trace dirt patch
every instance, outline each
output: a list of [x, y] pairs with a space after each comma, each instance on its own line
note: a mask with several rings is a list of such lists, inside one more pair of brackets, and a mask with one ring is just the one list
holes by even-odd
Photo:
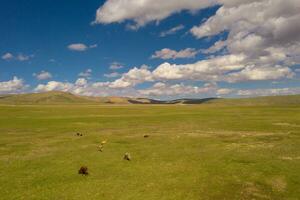
[[275, 146], [272, 144], [268, 144], [259, 142], [257, 143], [236, 143], [228, 144], [226, 145], [226, 149], [248, 149], [246, 150], [253, 149], [261, 148], [264, 149], [272, 148]]
[[300, 127], [300, 125], [287, 123], [285, 122], [281, 122], [277, 123], [273, 123], [273, 125], [279, 126], [283, 126], [296, 127]]
[[241, 192], [241, 198], [242, 200], [255, 199], [268, 199], [266, 200], [272, 199], [269, 196], [263, 193], [263, 189], [259, 188], [258, 186], [251, 182], [245, 184]]
[[267, 184], [271, 186], [273, 191], [282, 192], [284, 192], [286, 189], [287, 185], [286, 178], [282, 176], [277, 176], [275, 177], [274, 177], [268, 180], [267, 183]]
[[300, 156], [290, 157], [292, 156], [283, 156], [279, 157], [279, 159], [284, 160], [300, 160]]
[[195, 137], [214, 137], [227, 138], [231, 138], [238, 137], [236, 138], [243, 137], [247, 137], [266, 136], [281, 135], [285, 135], [288, 133], [282, 133], [264, 132], [254, 132], [256, 131], [250, 132], [232, 131], [208, 131], [202, 132], [204, 131], [198, 131], [200, 132], [194, 131], [196, 132], [189, 132], [183, 133], [183, 135]]

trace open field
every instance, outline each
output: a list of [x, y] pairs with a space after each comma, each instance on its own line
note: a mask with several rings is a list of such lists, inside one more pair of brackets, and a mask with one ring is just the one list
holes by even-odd
[[[223, 199], [300, 199], [300, 104], [290, 104], [255, 106], [257, 105], [237, 106], [229, 104], [173, 105], [8, 105], [0, 105], [0, 199], [86, 199], [119, 200], [146, 199], [174, 200]], [[78, 175], [78, 169], [83, 165], [88, 166], [90, 175], [86, 176]], [[98, 151], [97, 147], [103, 139], [107, 141], [102, 152]], [[132, 157], [131, 161], [123, 161], [123, 156], [128, 151]], [[75, 136], [77, 132], [83, 133], [82, 137]], [[151, 136], [144, 139], [145, 133]]]

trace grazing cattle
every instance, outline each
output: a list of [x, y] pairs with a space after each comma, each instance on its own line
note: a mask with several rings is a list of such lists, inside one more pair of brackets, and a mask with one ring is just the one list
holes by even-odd
[[104, 147], [101, 143], [98, 147], [98, 150], [102, 152], [103, 151], [103, 147]]
[[82, 166], [79, 170], [78, 173], [84, 175], [88, 175], [89, 173], [88, 172], [88, 168], [86, 166]]
[[101, 153], [103, 151], [104, 145], [105, 144], [107, 143], [107, 140], [103, 140], [103, 142], [102, 140], [99, 146], [98, 145], [98, 149]]
[[131, 159], [131, 155], [129, 153], [125, 153], [124, 157], [122, 158], [125, 160], [126, 160], [130, 161]]

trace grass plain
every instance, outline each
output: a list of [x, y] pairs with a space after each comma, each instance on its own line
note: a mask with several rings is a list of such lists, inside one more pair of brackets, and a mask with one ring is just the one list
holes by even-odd
[[[141, 200], [186, 200], [229, 199], [286, 199], [295, 200], [300, 199], [300, 104], [290, 104], [286, 102], [288, 97], [284, 97], [282, 103], [257, 105], [253, 102], [240, 105], [235, 102], [202, 104], [198, 105], [84, 105], [79, 104], [53, 105], [0, 105], [0, 199], [50, 199], [64, 199]], [[78, 169], [84, 165], [88, 166], [89, 176], [78, 175]], [[102, 152], [98, 151], [97, 147], [103, 139], [107, 141]], [[122, 158], [127, 151], [133, 159], [127, 162]], [[75, 136], [77, 132], [83, 133], [82, 137]], [[145, 133], [151, 137], [144, 138]]]

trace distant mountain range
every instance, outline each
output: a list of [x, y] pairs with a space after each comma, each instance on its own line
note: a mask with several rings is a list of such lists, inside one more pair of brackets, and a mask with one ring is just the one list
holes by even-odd
[[140, 98], [118, 97], [92, 97], [75, 95], [70, 93], [57, 91], [51, 91], [53, 92], [37, 93], [24, 94], [4, 95], [0, 96], [0, 104], [22, 104], [26, 105], [37, 104], [203, 104], [226, 105], [279, 105], [283, 104], [294, 105], [300, 105], [300, 95], [275, 96], [248, 98], [225, 99], [219, 98], [192, 99], [180, 99], [164, 101], [151, 99], [147, 98]]

